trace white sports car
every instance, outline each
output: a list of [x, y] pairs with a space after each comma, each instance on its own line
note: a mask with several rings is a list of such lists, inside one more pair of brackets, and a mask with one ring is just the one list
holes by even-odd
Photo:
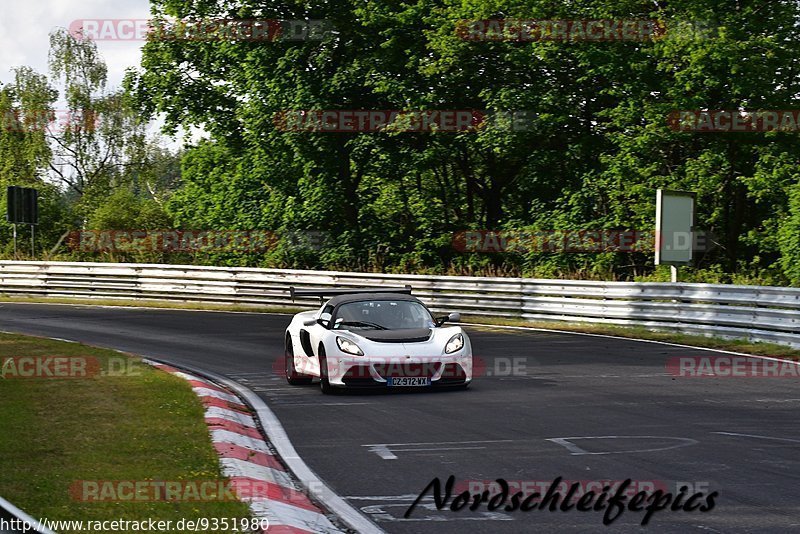
[[447, 322], [458, 322], [461, 316], [455, 313], [436, 319], [424, 304], [411, 295], [410, 285], [399, 289], [290, 289], [292, 299], [299, 296], [331, 297], [318, 310], [301, 312], [294, 316], [285, 334], [285, 372], [288, 383], [294, 385], [308, 384], [318, 377], [323, 393], [333, 393], [345, 388], [372, 387], [467, 387], [472, 379], [472, 350], [468, 335], [458, 326], [446, 326]]

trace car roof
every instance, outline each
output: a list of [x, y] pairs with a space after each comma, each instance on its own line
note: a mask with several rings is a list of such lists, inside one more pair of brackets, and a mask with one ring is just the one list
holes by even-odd
[[422, 303], [415, 297], [407, 294], [393, 293], [359, 293], [355, 294], [340, 295], [332, 298], [327, 302], [327, 304], [335, 307], [341, 304], [370, 300], [373, 301], [408, 301]]

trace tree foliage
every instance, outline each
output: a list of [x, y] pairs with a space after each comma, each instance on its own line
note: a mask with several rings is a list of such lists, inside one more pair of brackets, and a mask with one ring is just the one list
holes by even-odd
[[[150, 0], [154, 18], [161, 20], [310, 19], [328, 21], [322, 37], [304, 40], [152, 39], [145, 45], [141, 68], [128, 74], [125, 95], [113, 95], [109, 104], [133, 98], [142, 116], [164, 115], [168, 129], [202, 127], [209, 137], [184, 152], [179, 180], [159, 180], [159, 171], [101, 173], [113, 181], [124, 175], [132, 188], [149, 192], [153, 202], [180, 228], [267, 229], [288, 237], [312, 230], [324, 236], [321, 249], [309, 249], [288, 238], [268, 253], [228, 254], [194, 259], [216, 263], [409, 271], [461, 272], [652, 279], [662, 276], [649, 253], [560, 254], [533, 250], [499, 254], [465, 254], [453, 248], [452, 233], [467, 230], [650, 230], [654, 224], [654, 198], [657, 187], [697, 191], [699, 227], [713, 234], [716, 248], [699, 256], [697, 280], [800, 282], [798, 227], [800, 172], [797, 132], [702, 133], [673, 131], [666, 119], [675, 110], [798, 110], [800, 4], [792, 0], [676, 0], [672, 2], [585, 0], [558, 3], [547, 0], [455, 0], [306, 2], [238, 0]], [[286, 110], [485, 110], [490, 114], [525, 111], [525, 128], [512, 129], [495, 122], [475, 132], [285, 132], [276, 126], [275, 116]], [[664, 36], [644, 41], [558, 41], [464, 40], [458, 30], [463, 21], [486, 19], [610, 20], [655, 18], [667, 27]], [[97, 106], [105, 74], [90, 45], [73, 42], [63, 35], [54, 37], [54, 70], [64, 77], [75, 104]], [[120, 127], [119, 154], [146, 145], [135, 140], [135, 128]], [[83, 193], [102, 202], [109, 190], [102, 187]], [[8, 91], [0, 105], [12, 105], [14, 94]], [[178, 173], [165, 159], [169, 177]], [[144, 175], [143, 187], [130, 181]]]

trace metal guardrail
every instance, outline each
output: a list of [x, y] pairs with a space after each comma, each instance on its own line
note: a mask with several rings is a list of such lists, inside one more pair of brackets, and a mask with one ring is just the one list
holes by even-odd
[[[170, 265], [0, 261], [0, 293], [8, 295], [72, 298], [159, 300], [271, 306], [290, 306], [288, 286], [305, 287], [338, 286], [348, 287], [412, 285], [415, 294], [436, 311], [450, 311], [483, 316], [554, 321], [585, 322], [632, 325], [690, 333], [777, 343], [800, 348], [800, 288], [723, 285], [719, 284], [607, 282], [488, 277], [437, 276]], [[301, 298], [296, 304], [317, 307], [317, 298]]]

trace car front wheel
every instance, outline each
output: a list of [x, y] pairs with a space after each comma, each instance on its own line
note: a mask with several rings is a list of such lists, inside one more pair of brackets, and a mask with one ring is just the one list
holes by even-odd
[[331, 385], [328, 378], [328, 372], [326, 356], [324, 346], [320, 345], [319, 350], [320, 376], [320, 386], [323, 394], [335, 394], [339, 392], [339, 389]]
[[290, 385], [306, 385], [311, 383], [312, 377], [302, 374], [297, 372], [293, 348], [293, 344], [290, 337], [287, 335], [285, 347], [285, 355], [284, 360], [285, 374], [287, 381]]

